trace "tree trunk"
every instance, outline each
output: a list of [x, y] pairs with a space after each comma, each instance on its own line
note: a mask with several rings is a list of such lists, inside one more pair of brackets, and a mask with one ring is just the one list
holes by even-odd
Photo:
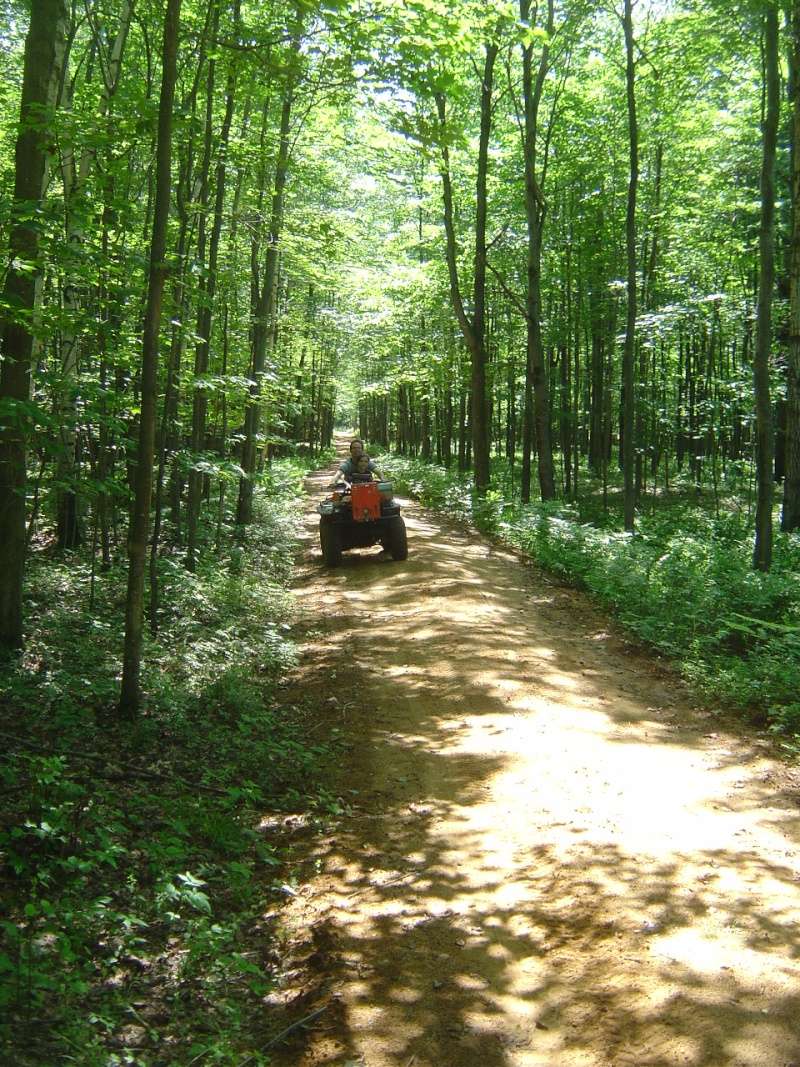
[[200, 457], [205, 448], [206, 425], [208, 404], [208, 390], [198, 384], [198, 379], [203, 380], [208, 373], [213, 300], [211, 263], [206, 264], [206, 237], [210, 191], [210, 172], [212, 151], [216, 61], [213, 57], [217, 44], [219, 21], [219, 1], [212, 0], [211, 58], [208, 63], [203, 159], [201, 169], [198, 232], [198, 261], [200, 268], [198, 287], [197, 327], [195, 341], [194, 380], [192, 394], [192, 422], [191, 439], [192, 465], [188, 476], [186, 568], [193, 573], [196, 567], [198, 530], [203, 490], [204, 475], [200, 467]]
[[46, 182], [48, 166], [48, 118], [56, 100], [64, 56], [67, 12], [64, 0], [33, 0], [25, 48], [20, 116], [15, 152], [14, 217], [9, 240], [9, 265], [2, 296], [2, 307], [20, 309], [3, 315], [0, 373], [0, 401], [12, 416], [4, 418], [0, 434], [0, 647], [16, 648], [22, 645], [23, 631], [22, 592], [26, 548], [25, 499], [27, 479], [27, 442], [30, 431], [25, 410], [30, 398], [30, 382], [33, 339], [31, 324], [40, 289], [38, 213]]
[[156, 187], [150, 255], [147, 301], [143, 333], [141, 385], [141, 409], [136, 467], [135, 496], [131, 517], [128, 548], [129, 560], [122, 681], [119, 710], [124, 717], [132, 717], [138, 712], [140, 701], [140, 675], [143, 628], [143, 608], [147, 539], [149, 530], [156, 419], [156, 393], [159, 351], [158, 347], [162, 297], [167, 270], [166, 257], [167, 231], [170, 203], [172, 123], [181, 0], [167, 0], [164, 22], [162, 79], [160, 96], [156, 156]]
[[475, 342], [472, 352], [471, 411], [474, 475], [475, 488], [480, 492], [487, 490], [490, 480], [490, 448], [487, 403], [486, 372], [487, 357], [485, 331], [487, 192], [488, 156], [492, 114], [492, 98], [494, 65], [498, 49], [495, 44], [486, 44], [481, 91], [480, 129], [476, 197], [476, 217], [472, 323]]
[[[274, 325], [276, 290], [280, 237], [283, 225], [285, 188], [287, 178], [290, 146], [290, 125], [297, 73], [292, 70], [288, 74], [282, 103], [279, 142], [270, 220], [269, 239], [265, 263], [263, 287], [258, 297], [254, 319], [252, 349], [252, 383], [245, 413], [245, 438], [243, 444], [242, 467], [245, 472], [239, 483], [236, 523], [242, 528], [252, 522], [252, 504], [254, 481], [257, 468], [258, 440], [261, 416], [261, 385], [265, 370], [268, 351], [274, 341]], [[301, 28], [299, 18], [292, 35], [292, 49], [295, 61], [299, 60]]]
[[467, 425], [466, 394], [462, 386], [460, 386], [459, 397], [458, 436], [458, 468], [459, 472], [464, 472], [468, 469], [467, 444]]
[[792, 126], [792, 224], [790, 270], [790, 306], [787, 363], [787, 386], [785, 452], [785, 475], [781, 527], [786, 532], [800, 528], [800, 0], [794, 0], [791, 11], [791, 31], [792, 35], [791, 56]]
[[477, 180], [473, 299], [473, 317], [469, 319], [463, 305], [456, 260], [456, 240], [446, 123], [446, 106], [444, 94], [436, 93], [442, 158], [441, 171], [444, 205], [447, 261], [452, 305], [471, 358], [470, 418], [474, 461], [474, 483], [478, 492], [484, 492], [489, 486], [489, 433], [486, 388], [485, 300], [488, 149], [491, 129], [493, 76], [498, 46], [487, 42], [481, 89], [481, 109]]
[[591, 332], [591, 349], [589, 381], [590, 398], [589, 407], [589, 453], [588, 457], [589, 467], [596, 476], [600, 477], [606, 458], [606, 448], [604, 422], [605, 404], [605, 363], [604, 340], [598, 320], [594, 320]]
[[769, 375], [771, 339], [771, 316], [774, 267], [775, 164], [779, 106], [778, 23], [776, 8], [769, 4], [765, 13], [764, 34], [764, 50], [767, 105], [764, 124], [761, 181], [761, 209], [759, 243], [759, 276], [756, 324], [756, 341], [753, 364], [755, 405], [756, 463], [757, 488], [753, 566], [755, 570], [768, 571], [771, 565], [772, 549], [773, 463], [774, 444]]
[[[59, 439], [56, 505], [58, 546], [63, 549], [76, 548], [83, 540], [77, 484], [76, 458], [78, 417], [75, 384], [79, 366], [80, 334], [73, 319], [79, 314], [80, 286], [76, 275], [86, 242], [85, 229], [86, 220], [91, 217], [91, 206], [85, 202], [86, 185], [95, 151], [88, 145], [84, 145], [77, 161], [71, 145], [67, 144], [62, 153], [62, 176], [66, 221], [66, 246], [70, 255], [69, 268], [74, 272], [66, 278], [63, 289], [63, 302], [68, 324], [61, 335], [61, 378], [56, 404]], [[111, 105], [118, 86], [124, 50], [133, 12], [133, 0], [123, 0], [117, 31], [105, 57], [100, 62], [103, 80], [98, 107], [98, 117], [103, 120], [110, 137], [113, 120]], [[62, 106], [70, 108], [72, 100], [72, 83], [67, 75], [63, 80]], [[102, 54], [105, 46], [95, 33], [94, 45]]]
[[[532, 394], [532, 407], [526, 404], [526, 417], [534, 416], [534, 432], [523, 433], [524, 440], [529, 441], [535, 435], [537, 452], [538, 474], [541, 498], [547, 500], [555, 497], [555, 486], [550, 425], [551, 418], [549, 389], [541, 335], [541, 252], [543, 224], [546, 207], [536, 176], [536, 160], [539, 107], [549, 60], [549, 47], [544, 43], [535, 84], [532, 73], [532, 44], [522, 47], [523, 65], [524, 127], [523, 148], [525, 183], [525, 206], [527, 226], [527, 272], [526, 305], [527, 347], [526, 390]], [[520, 0], [520, 19], [526, 23], [530, 14], [530, 0]], [[552, 34], [554, 21], [553, 0], [548, 0], [547, 33]], [[524, 498], [529, 499], [529, 485]]]
[[[219, 249], [223, 220], [223, 210], [227, 176], [227, 155], [234, 110], [237, 71], [235, 55], [228, 72], [225, 95], [225, 110], [217, 148], [217, 161], [215, 173], [215, 191], [207, 273], [201, 285], [194, 376], [204, 377], [209, 371], [214, 307], [217, 285]], [[189, 482], [190, 504], [188, 510], [189, 523], [187, 533], [187, 568], [193, 572], [196, 566], [197, 530], [200, 509], [199, 498], [198, 471], [191, 470]], [[193, 400], [192, 448], [196, 455], [205, 449], [207, 398], [206, 390], [194, 385]], [[209, 108], [207, 118], [209, 136], [212, 116], [213, 75], [211, 71], [212, 61], [209, 72]], [[239, 18], [239, 0], [234, 0], [233, 9], [234, 36], [238, 36]], [[207, 181], [207, 162], [204, 158], [203, 182]], [[218, 27], [216, 19], [213, 28], [213, 40], [217, 37]]]
[[623, 393], [622, 429], [623, 433], [624, 526], [627, 531], [633, 531], [635, 524], [635, 443], [634, 439], [635, 425], [634, 373], [635, 351], [635, 334], [637, 307], [636, 276], [637, 263], [636, 248], [636, 203], [638, 184], [638, 132], [635, 97], [635, 74], [633, 49], [632, 0], [625, 0], [623, 21], [626, 53], [626, 84], [629, 138], [629, 177], [626, 218], [627, 278], [627, 312], [622, 374]]

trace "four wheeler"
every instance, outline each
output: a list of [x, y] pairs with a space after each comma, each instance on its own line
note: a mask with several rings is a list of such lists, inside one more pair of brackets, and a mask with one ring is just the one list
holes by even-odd
[[389, 552], [396, 561], [406, 560], [408, 553], [405, 523], [400, 513], [400, 506], [392, 497], [391, 482], [340, 482], [335, 485], [332, 494], [318, 505], [320, 541], [323, 560], [327, 566], [340, 565], [343, 551], [356, 547], [368, 547], [380, 542], [384, 550]]

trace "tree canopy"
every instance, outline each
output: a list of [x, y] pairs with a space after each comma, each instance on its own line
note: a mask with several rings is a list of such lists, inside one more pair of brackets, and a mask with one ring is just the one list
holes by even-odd
[[[701, 486], [757, 472], [759, 487], [785, 480], [784, 529], [797, 526], [797, 370], [789, 335], [789, 295], [794, 283], [792, 157], [796, 76], [794, 24], [781, 4], [667, 0], [596, 5], [574, 0], [483, 5], [467, 0], [280, 0], [265, 4], [184, 0], [176, 27], [178, 54], [168, 136], [159, 125], [167, 9], [146, 0], [50, 11], [35, 1], [5, 6], [0, 27], [3, 107], [0, 111], [1, 230], [6, 259], [1, 417], [8, 476], [0, 487], [5, 544], [17, 544], [5, 603], [21, 603], [25, 554], [51, 529], [62, 551], [89, 543], [104, 568], [121, 548], [139, 460], [142, 420], [153, 420], [153, 475], [144, 533], [150, 558], [149, 625], [158, 627], [159, 558], [181, 554], [188, 569], [225, 540], [246, 538], [253, 491], [271, 458], [301, 446], [313, 453], [327, 445], [335, 422], [355, 424], [370, 442], [472, 471], [483, 493], [508, 469], [513, 494], [574, 499], [587, 478], [614, 490], [622, 467], [629, 529], [639, 507], [677, 476]], [[142, 378], [142, 338], [159, 196], [158, 159], [170, 163], [164, 210], [163, 298], [152, 335], [155, 374], [152, 413]], [[46, 173], [40, 196], [15, 190], [15, 154], [27, 129], [39, 133]], [[40, 11], [59, 55], [28, 49]], [[4, 607], [0, 636], [7, 647], [21, 643], [24, 624]], [[775, 156], [762, 151], [768, 100], [774, 100]], [[775, 240], [775, 279], [758, 289], [768, 239]], [[50, 95], [26, 106], [23, 85], [36, 72]], [[775, 37], [775, 70], [768, 76], [770, 31]], [[24, 231], [34, 241], [24, 253], [14, 243]], [[13, 331], [31, 343], [16, 350]], [[24, 299], [13, 287], [30, 280]]]

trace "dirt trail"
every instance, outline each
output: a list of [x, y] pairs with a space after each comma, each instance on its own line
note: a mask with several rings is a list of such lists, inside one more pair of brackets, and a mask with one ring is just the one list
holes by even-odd
[[[298, 585], [305, 642], [300, 685], [316, 686], [330, 720], [350, 741], [339, 789], [353, 804], [333, 838], [315, 843], [318, 874], [289, 907], [288, 922], [297, 937], [313, 932], [302, 965], [288, 978], [283, 1001], [328, 1008], [285, 1047], [277, 1062], [294, 1067], [364, 1064], [368, 1067], [636, 1067], [685, 1064], [778, 1067], [800, 1066], [800, 774], [770, 759], [768, 744], [727, 732], [714, 719], [691, 710], [680, 688], [646, 656], [633, 652], [584, 596], [552, 583], [512, 555], [407, 503], [410, 555], [403, 565], [378, 557], [378, 548], [348, 553], [340, 570], [322, 568], [313, 515], [308, 522], [308, 550]], [[311, 499], [319, 499], [328, 474], [309, 479]]]

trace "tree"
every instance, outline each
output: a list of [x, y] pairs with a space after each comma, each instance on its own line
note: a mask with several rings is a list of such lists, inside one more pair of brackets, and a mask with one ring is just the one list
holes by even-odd
[[128, 542], [129, 561], [120, 709], [122, 716], [133, 717], [139, 709], [145, 572], [150, 517], [156, 418], [156, 390], [158, 371], [162, 297], [166, 278], [167, 229], [170, 205], [172, 129], [181, 0], [167, 0], [164, 22], [162, 50], [162, 73], [158, 120], [155, 193], [147, 299], [143, 332], [141, 374], [141, 407], [135, 475], [135, 491]]
[[626, 530], [633, 531], [635, 524], [635, 393], [634, 369], [636, 336], [637, 296], [637, 258], [636, 207], [639, 171], [638, 128], [636, 112], [634, 47], [632, 17], [633, 0], [624, 0], [623, 26], [625, 41], [626, 69], [626, 89], [629, 149], [629, 172], [626, 217], [627, 288], [627, 313], [622, 375], [623, 402], [622, 431], [623, 438], [624, 524]]
[[0, 647], [20, 648], [23, 638], [22, 594], [26, 548], [27, 441], [32, 428], [31, 385], [31, 359], [35, 328], [35, 313], [40, 291], [39, 232], [37, 221], [48, 172], [50, 126], [61, 77], [64, 57], [67, 12], [64, 0], [33, 0], [25, 50], [19, 128], [15, 151], [14, 218], [9, 241], [10, 262], [0, 305], [2, 336], [0, 375]]
[[[555, 491], [550, 425], [551, 419], [550, 400], [541, 333], [541, 271], [542, 231], [546, 207], [541, 188], [536, 176], [538, 117], [549, 60], [549, 41], [554, 29], [554, 1], [548, 0], [545, 38], [535, 83], [532, 72], [532, 40], [522, 43], [524, 120], [522, 144], [524, 162], [525, 208], [527, 231], [526, 325], [527, 343], [521, 496], [524, 503], [530, 499], [530, 463], [532, 440], [535, 431], [540, 492], [543, 500], [553, 499]], [[530, 15], [530, 0], [520, 0], [520, 18], [527, 25]]]
[[753, 365], [756, 424], [756, 484], [757, 490], [753, 568], [767, 572], [771, 567], [772, 550], [773, 462], [774, 449], [772, 412], [770, 392], [770, 363], [774, 269], [775, 160], [779, 112], [778, 22], [776, 7], [768, 0], [764, 16], [764, 61], [766, 104], [763, 132], [759, 242], [759, 273], [755, 347]]
[[787, 369], [786, 467], [780, 528], [788, 532], [800, 528], [800, 2], [793, 0], [791, 7], [790, 70], [792, 150], [791, 194], [792, 210], [789, 282], [790, 304]]
[[237, 523], [241, 529], [252, 521], [253, 482], [256, 475], [262, 399], [262, 385], [268, 353], [274, 343], [274, 320], [276, 303], [279, 244], [284, 223], [285, 189], [288, 174], [290, 143], [290, 128], [300, 55], [302, 21], [298, 12], [292, 32], [287, 74], [283, 93], [267, 247], [263, 276], [263, 285], [257, 294], [253, 325], [252, 346], [251, 385], [246, 411], [242, 461], [243, 475], [240, 480], [237, 510]]
[[[97, 148], [87, 136], [79, 147], [74, 144], [77, 130], [62, 140], [61, 163], [65, 220], [66, 276], [63, 286], [63, 301], [66, 323], [60, 338], [61, 363], [56, 401], [59, 440], [58, 445], [56, 509], [58, 546], [67, 549], [76, 548], [83, 538], [77, 483], [76, 457], [77, 441], [76, 378], [78, 373], [81, 341], [79, 318], [80, 292], [86, 286], [81, 277], [81, 264], [87, 253], [86, 227], [94, 206], [87, 187]], [[133, 13], [133, 0], [123, 0], [117, 29], [108, 47], [93, 11], [87, 13], [91, 34], [86, 46], [88, 53], [97, 53], [101, 87], [96, 112], [100, 124], [106, 122], [119, 84], [123, 56]], [[63, 78], [60, 103], [62, 114], [72, 109], [76, 78], [84, 64], [92, 67], [88, 58], [83, 55], [73, 78], [67, 69]], [[103, 157], [98, 170], [108, 169], [110, 160]]]
[[[205, 449], [207, 394], [204, 379], [208, 373], [214, 308], [217, 286], [218, 264], [226, 181], [226, 162], [233, 115], [236, 79], [235, 60], [231, 60], [225, 94], [225, 111], [217, 148], [218, 156], [215, 178], [215, 196], [207, 265], [205, 259], [206, 212], [209, 199], [209, 178], [212, 150], [212, 128], [216, 62], [212, 57], [209, 61], [204, 152], [201, 173], [201, 204], [199, 254], [203, 270], [198, 297], [198, 316], [195, 351], [192, 427], [191, 443], [193, 455], [193, 464], [189, 478], [187, 529], [187, 568], [193, 572], [196, 566], [197, 536], [201, 502], [203, 474], [200, 464], [200, 455]], [[212, 33], [212, 47], [217, 47], [219, 12], [215, 4]], [[237, 0], [234, 5], [234, 31], [238, 33], [239, 5]]]
[[497, 42], [491, 41], [484, 44], [484, 62], [480, 88], [480, 128], [477, 164], [474, 260], [472, 314], [468, 316], [464, 306], [458, 272], [452, 184], [449, 155], [446, 96], [442, 89], [435, 93], [441, 153], [441, 176], [444, 205], [444, 220], [446, 236], [446, 255], [450, 286], [450, 297], [454, 312], [471, 357], [471, 404], [470, 409], [475, 487], [481, 493], [489, 487], [489, 434], [486, 389], [486, 353], [485, 320], [487, 252], [486, 247], [488, 158], [492, 118], [492, 100], [494, 67], [498, 49]]

